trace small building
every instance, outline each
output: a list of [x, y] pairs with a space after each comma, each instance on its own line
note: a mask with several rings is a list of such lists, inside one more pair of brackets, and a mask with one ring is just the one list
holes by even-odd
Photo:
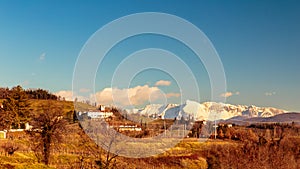
[[233, 124], [229, 123], [221, 123], [216, 126], [218, 127], [226, 127], [230, 128], [233, 127]]
[[102, 112], [104, 112], [106, 107], [103, 105], [99, 105], [99, 110]]
[[7, 131], [0, 131], [0, 139], [6, 139], [6, 135]]
[[113, 113], [111, 112], [105, 112], [98, 111], [94, 112], [87, 112], [87, 116], [91, 118], [92, 119], [103, 119], [113, 116]]
[[12, 128], [8, 130], [11, 132], [19, 132], [26, 131], [32, 129], [33, 125], [32, 127], [28, 122], [24, 123], [21, 123], [20, 128], [13, 128], [11, 127]]
[[118, 128], [119, 131], [142, 131], [142, 129], [136, 125], [120, 125]]

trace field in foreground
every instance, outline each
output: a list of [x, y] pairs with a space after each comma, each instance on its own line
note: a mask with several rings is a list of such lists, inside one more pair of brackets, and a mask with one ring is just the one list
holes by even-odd
[[[81, 130], [77, 123], [69, 125], [61, 143], [54, 146], [51, 152], [50, 166], [41, 165], [30, 149], [30, 144], [29, 140], [24, 133], [11, 133], [12, 139], [0, 140], [0, 168], [6, 168], [10, 169], [17, 168], [21, 169], [26, 168], [50, 168], [67, 169], [72, 168], [76, 169], [84, 168], [88, 169], [97, 168], [139, 168], [143, 169], [162, 168], [273, 168], [296, 169], [300, 167], [300, 140], [298, 127], [285, 126], [284, 128], [276, 127], [277, 130], [260, 128], [249, 128], [238, 126], [232, 129], [231, 138], [224, 137], [220, 138], [223, 135], [218, 135], [218, 140], [211, 139], [204, 142], [196, 138], [185, 138], [173, 148], [162, 154], [147, 158], [128, 158], [116, 156], [106, 152], [95, 145]], [[10, 145], [19, 148], [13, 155], [6, 155], [3, 148]], [[111, 161], [107, 161], [107, 156]]]

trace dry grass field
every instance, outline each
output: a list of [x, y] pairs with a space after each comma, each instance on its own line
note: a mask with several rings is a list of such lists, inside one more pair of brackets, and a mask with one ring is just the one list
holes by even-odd
[[[235, 126], [231, 128], [218, 128], [218, 132], [217, 139], [193, 138], [185, 138], [180, 141], [175, 137], [168, 137], [169, 135], [173, 136], [184, 131], [179, 128], [174, 128], [173, 133], [169, 133], [162, 139], [162, 143], [156, 143], [148, 142], [137, 148], [134, 143], [122, 143], [129, 149], [135, 149], [134, 153], [145, 155], [150, 152], [143, 152], [143, 150], [159, 149], [164, 144], [175, 144], [172, 147], [166, 150], [162, 148], [162, 153], [150, 157], [136, 158], [128, 158], [112, 154], [102, 149], [99, 145], [108, 146], [104, 144], [97, 145], [83, 130], [78, 123], [71, 120], [74, 110], [73, 102], [61, 101], [49, 101], [57, 107], [63, 107], [64, 115], [69, 121], [60, 141], [51, 144], [50, 164], [47, 166], [42, 164], [40, 160], [32, 150], [33, 143], [25, 132], [9, 132], [6, 139], [0, 139], [0, 169], [84, 169], [111, 168], [132, 169], [175, 168], [173, 169], [186, 168], [207, 168], [211, 169], [218, 168], [273, 168], [296, 169], [300, 167], [300, 126], [289, 124], [272, 124], [272, 123], [247, 126]], [[153, 120], [143, 117], [143, 122], [147, 122], [148, 132], [142, 134], [132, 133], [124, 133], [128, 136], [145, 139], [164, 132], [163, 127], [165, 126], [169, 127], [173, 121]], [[110, 124], [129, 123], [129, 120], [122, 118], [118, 115], [108, 122]], [[37, 110], [36, 108], [48, 102], [44, 100], [30, 100], [32, 110]], [[95, 108], [83, 103], [78, 103], [76, 109], [86, 110]], [[16, 150], [11, 154], [7, 153], [9, 148]], [[93, 126], [93, 121], [88, 124]], [[105, 138], [99, 137], [100, 141]], [[135, 117], [139, 121], [138, 117]]]

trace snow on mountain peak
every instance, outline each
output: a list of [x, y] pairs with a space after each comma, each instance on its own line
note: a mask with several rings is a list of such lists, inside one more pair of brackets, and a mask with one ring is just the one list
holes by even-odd
[[165, 105], [159, 104], [154, 104], [146, 105], [144, 109], [140, 110], [135, 110], [133, 111], [127, 110], [128, 113], [139, 113], [143, 115], [153, 116], [157, 117], [157, 116], [163, 119], [172, 119], [176, 118], [179, 119], [182, 117], [187, 118], [192, 117], [196, 120], [216, 120], [223, 119], [225, 120], [236, 116], [257, 117], [268, 117], [283, 113], [287, 112], [286, 111], [279, 109], [268, 107], [269, 108], [263, 107], [257, 107], [253, 105], [249, 106], [241, 105], [234, 105], [221, 103], [211, 102], [205, 102], [201, 104], [195, 101], [187, 100], [184, 104], [180, 105], [176, 104], [169, 104]]

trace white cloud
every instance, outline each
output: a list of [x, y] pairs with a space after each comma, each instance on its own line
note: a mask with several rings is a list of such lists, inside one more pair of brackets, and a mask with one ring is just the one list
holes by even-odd
[[272, 96], [276, 94], [276, 92], [267, 92], [266, 91], [265, 96]]
[[59, 91], [53, 94], [57, 95], [55, 96], [60, 96], [61, 98], [65, 98], [65, 100], [69, 101], [73, 101], [73, 92], [72, 91], [62, 90], [63, 91]]
[[227, 98], [233, 96], [234, 95], [238, 95], [241, 93], [239, 92], [227, 92], [222, 94], [219, 96]]
[[167, 93], [166, 96], [167, 98], [176, 97], [180, 97], [181, 94], [179, 93]]
[[29, 80], [26, 80], [21, 83], [22, 86], [26, 86], [30, 84]]
[[82, 93], [86, 93], [90, 92], [90, 89], [84, 88], [82, 88], [78, 91]]
[[[63, 99], [64, 97], [66, 101], [74, 101], [73, 97], [73, 92], [70, 90], [60, 90], [62, 91], [55, 92], [54, 95], [59, 96]], [[77, 95], [75, 96], [74, 97], [75, 97], [79, 100], [77, 101], [85, 101], [90, 99], [88, 98], [83, 96]]]
[[[96, 99], [97, 104], [111, 105], [111, 104], [119, 106], [139, 106], [144, 104], [148, 102], [152, 102], [166, 100], [164, 99], [175, 97], [180, 97], [180, 93], [164, 93], [157, 87], [156, 86], [152, 87], [148, 85], [144, 85], [142, 86], [137, 86], [130, 88], [126, 89], [112, 88], [106, 88], [93, 94], [91, 94], [89, 98], [82, 96], [76, 96], [78, 100], [79, 101], [83, 101], [88, 100], [93, 101]], [[73, 101], [73, 92], [70, 90], [62, 90], [55, 93], [54, 94], [61, 97], [68, 101]], [[85, 93], [91, 91], [83, 88], [79, 90], [81, 93]]]
[[42, 53], [39, 57], [39, 59], [40, 61], [45, 60], [46, 54], [47, 53]]
[[164, 80], [160, 80], [156, 82], [155, 85], [156, 86], [170, 86], [171, 85], [171, 81]]
[[110, 88], [106, 88], [101, 91], [97, 92], [95, 95], [91, 95], [91, 97], [95, 97], [98, 103], [101, 104], [107, 105], [112, 104], [120, 106], [128, 106], [132, 105], [133, 106], [137, 106], [145, 104], [147, 102], [173, 97], [178, 97], [181, 95], [177, 93], [168, 93], [164, 94], [158, 87], [151, 87], [147, 85], [143, 85], [145, 86], [138, 86], [131, 88], [126, 89]]
[[231, 92], [228, 92], [221, 94], [221, 97], [225, 97], [226, 98], [232, 96], [234, 94]]

